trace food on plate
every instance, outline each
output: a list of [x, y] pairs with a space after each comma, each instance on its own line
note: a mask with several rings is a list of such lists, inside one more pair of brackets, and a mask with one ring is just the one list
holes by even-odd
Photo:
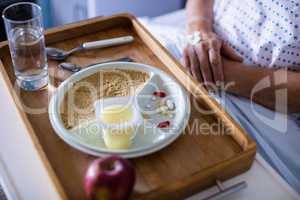
[[159, 128], [166, 128], [170, 126], [170, 121], [162, 121], [164, 122], [160, 122], [157, 126]]
[[166, 101], [166, 105], [169, 111], [170, 110], [172, 111], [175, 110], [175, 104], [171, 99], [167, 99]]
[[64, 97], [63, 101], [61, 105], [61, 117], [64, 125], [66, 129], [71, 129], [81, 124], [91, 120], [95, 119], [95, 112], [93, 104], [98, 99], [109, 97], [124, 96], [128, 96], [132, 95], [149, 79], [149, 75], [144, 72], [134, 70], [112, 69], [107, 70], [103, 70], [82, 79], [75, 83], [70, 90], [67, 91]]
[[103, 128], [103, 137], [106, 147], [112, 149], [126, 149], [130, 148], [131, 144], [131, 139], [134, 137], [135, 127], [131, 126], [127, 126], [133, 118], [134, 112], [133, 114], [132, 106], [128, 105], [113, 105], [111, 106], [105, 107], [102, 111], [100, 115], [100, 120], [108, 125], [114, 125], [116, 126], [112, 128], [106, 127], [108, 128]]
[[154, 90], [153, 95], [157, 97], [163, 98], [167, 96], [166, 92], [162, 91], [155, 91]]
[[113, 105], [111, 106], [105, 107], [101, 113], [101, 117], [100, 115], [102, 121], [109, 124], [122, 123], [130, 121], [133, 117], [133, 114], [132, 107], [128, 105]]

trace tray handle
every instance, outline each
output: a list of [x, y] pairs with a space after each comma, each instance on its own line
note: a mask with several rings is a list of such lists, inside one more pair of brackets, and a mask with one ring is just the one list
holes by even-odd
[[221, 181], [217, 180], [216, 181], [216, 186], [218, 187], [219, 191], [201, 200], [216, 200], [223, 199], [228, 196], [243, 189], [247, 188], [247, 184], [246, 181], [243, 181], [235, 184], [226, 188], [224, 186]]

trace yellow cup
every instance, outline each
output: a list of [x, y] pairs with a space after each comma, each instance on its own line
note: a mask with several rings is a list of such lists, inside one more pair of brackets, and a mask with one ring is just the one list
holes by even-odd
[[130, 147], [139, 127], [142, 122], [142, 118], [140, 112], [136, 108], [134, 99], [130, 97], [115, 97], [109, 98], [101, 99], [95, 102], [96, 114], [96, 118], [99, 122], [102, 129], [103, 136], [104, 142], [107, 148], [112, 149], [126, 149], [130, 148]]

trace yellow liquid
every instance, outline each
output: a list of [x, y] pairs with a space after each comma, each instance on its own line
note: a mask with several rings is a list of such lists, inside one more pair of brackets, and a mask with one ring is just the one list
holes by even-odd
[[126, 149], [130, 148], [131, 144], [131, 140], [134, 132], [134, 128], [132, 127], [125, 127], [121, 125], [129, 121], [133, 118], [132, 108], [130, 106], [114, 105], [112, 106], [106, 107], [103, 111], [101, 115], [101, 119], [104, 123], [111, 124], [115, 124], [119, 123], [121, 127], [112, 129], [107, 129], [103, 130], [103, 136], [105, 144], [109, 149]]
[[128, 106], [118, 105], [114, 105], [112, 106], [106, 107], [102, 112], [101, 117], [102, 121], [108, 124], [117, 123], [123, 123], [129, 121], [133, 118], [133, 115], [131, 107], [127, 105]]

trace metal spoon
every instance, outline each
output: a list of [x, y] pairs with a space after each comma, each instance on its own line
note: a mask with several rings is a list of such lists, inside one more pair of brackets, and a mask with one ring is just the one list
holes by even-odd
[[123, 36], [125, 37], [121, 37], [103, 40], [88, 42], [84, 43], [81, 45], [68, 51], [63, 50], [61, 49], [49, 47], [46, 48], [47, 55], [49, 59], [56, 60], [63, 60], [75, 52], [82, 50], [86, 50], [91, 49], [109, 47], [124, 44], [126, 44], [131, 42], [135, 39], [134, 38], [133, 36]]
[[[59, 67], [72, 72], [77, 72], [81, 70], [83, 68], [80, 65], [68, 62], [63, 62], [58, 65]], [[124, 57], [122, 58], [117, 59], [113, 60], [110, 60], [101, 62], [88, 65], [85, 67], [89, 67], [93, 65], [106, 63], [113, 62], [134, 62], [132, 61], [134, 60], [129, 57]]]

